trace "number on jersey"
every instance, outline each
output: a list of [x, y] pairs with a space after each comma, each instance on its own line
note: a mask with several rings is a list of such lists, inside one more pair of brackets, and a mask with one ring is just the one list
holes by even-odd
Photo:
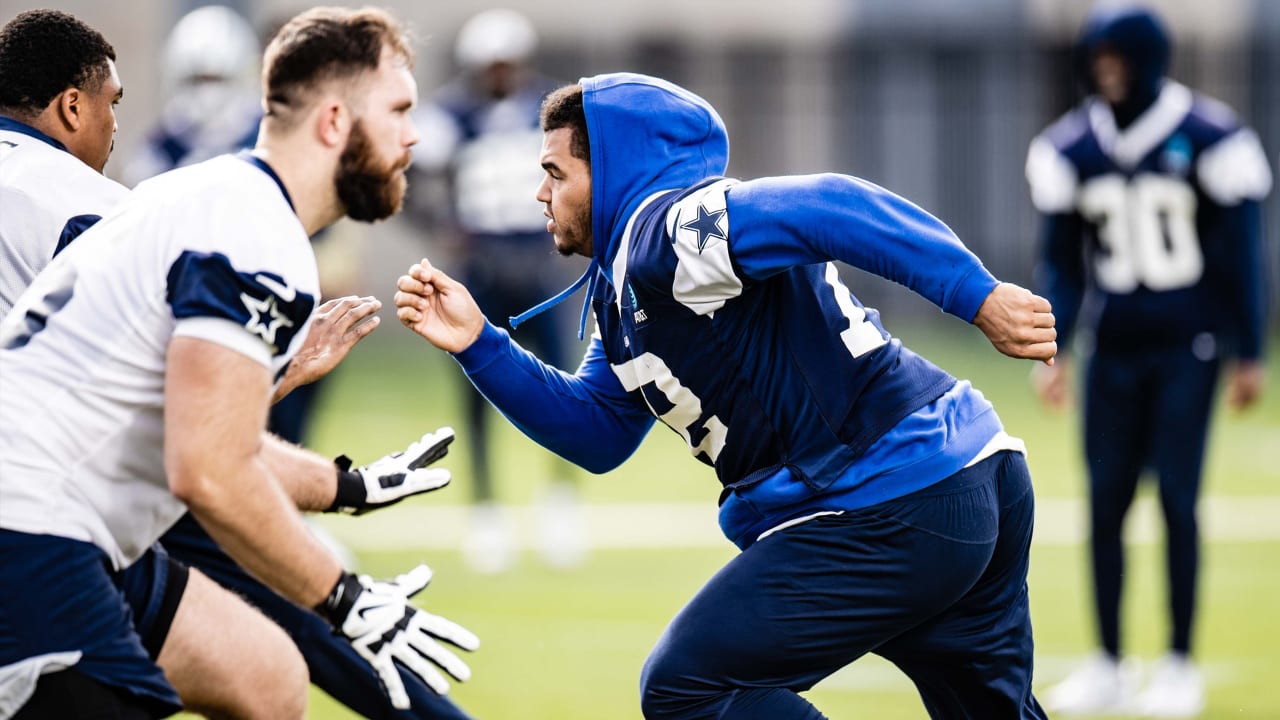
[[1153, 291], [1168, 291], [1192, 286], [1202, 277], [1204, 260], [1195, 228], [1196, 196], [1185, 182], [1162, 175], [1141, 174], [1128, 181], [1113, 173], [1090, 181], [1082, 189], [1079, 203], [1082, 215], [1097, 226], [1097, 235], [1102, 251], [1095, 260], [1096, 278], [1102, 289], [1114, 293], [1132, 293], [1140, 284]]

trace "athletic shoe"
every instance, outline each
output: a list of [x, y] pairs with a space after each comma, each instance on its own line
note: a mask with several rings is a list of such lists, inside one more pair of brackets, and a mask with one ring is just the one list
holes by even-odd
[[1045, 709], [1052, 714], [1059, 714], [1063, 716], [1081, 716], [1125, 712], [1130, 706], [1135, 684], [1134, 669], [1103, 652], [1099, 652], [1059, 683], [1049, 688], [1042, 696]]
[[496, 503], [487, 501], [477, 504], [472, 508], [469, 527], [461, 547], [464, 561], [476, 573], [490, 575], [506, 572], [515, 564], [515, 551], [513, 530], [504, 509]]
[[1134, 710], [1143, 717], [1160, 718], [1194, 718], [1204, 710], [1206, 702], [1203, 678], [1193, 662], [1184, 655], [1170, 653], [1158, 662], [1149, 683], [1136, 699]]
[[538, 508], [538, 550], [545, 564], [553, 569], [566, 570], [580, 567], [585, 560], [589, 545], [585, 514], [574, 485], [568, 482], [560, 481], [551, 483]]

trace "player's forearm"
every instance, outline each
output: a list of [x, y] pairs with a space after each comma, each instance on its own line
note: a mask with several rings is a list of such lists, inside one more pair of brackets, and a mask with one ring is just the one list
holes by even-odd
[[1086, 287], [1086, 273], [1081, 245], [1081, 238], [1084, 231], [1081, 217], [1075, 213], [1047, 214], [1043, 220], [1042, 257], [1035, 270], [1035, 290], [1050, 300], [1056, 320], [1059, 347], [1064, 352], [1069, 350]]
[[323, 599], [336, 582], [341, 563], [313, 537], [263, 457], [263, 432], [270, 389], [268, 370], [249, 356], [205, 340], [178, 336], [169, 345], [165, 386], [164, 463], [170, 489], [192, 512], [223, 550], [250, 572], [288, 598], [310, 608]]
[[545, 364], [519, 346], [502, 330], [487, 323], [478, 340], [455, 357], [480, 392], [510, 421], [531, 439], [560, 456], [592, 472], [601, 473], [613, 469], [633, 453], [653, 423], [653, 416], [639, 407], [613, 375], [597, 341], [592, 342], [582, 366], [573, 376]]
[[1238, 240], [1228, 246], [1234, 251], [1228, 262], [1228, 274], [1235, 279], [1230, 285], [1232, 313], [1236, 326], [1235, 330], [1237, 346], [1234, 351], [1244, 360], [1258, 361], [1263, 355], [1267, 323], [1267, 294], [1265, 288], [1266, 261], [1262, 241], [1261, 207], [1258, 202], [1249, 200], [1223, 212], [1224, 235]]
[[315, 512], [324, 511], [333, 504], [337, 487], [337, 469], [333, 461], [310, 451], [287, 442], [269, 433], [264, 433], [261, 457], [274, 477], [297, 508], [304, 511]]
[[274, 390], [271, 402], [272, 405], [277, 404], [296, 388], [304, 384], [302, 374], [292, 363]]
[[174, 491], [219, 546], [243, 568], [285, 597], [304, 607], [314, 607], [328, 595], [342, 570], [341, 563], [310, 532], [281, 486], [261, 458], [254, 458], [237, 469], [208, 472], [193, 471], [192, 475], [175, 479]]

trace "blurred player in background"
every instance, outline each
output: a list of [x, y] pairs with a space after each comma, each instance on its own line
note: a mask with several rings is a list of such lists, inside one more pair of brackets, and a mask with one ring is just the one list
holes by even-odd
[[[542, 177], [536, 161], [542, 139], [537, 119], [542, 98], [560, 84], [539, 73], [531, 64], [537, 42], [536, 30], [526, 17], [510, 9], [491, 9], [473, 16], [462, 26], [454, 44], [460, 74], [437, 92], [418, 112], [424, 142], [415, 147], [414, 171], [422, 182], [411, 180], [411, 211], [436, 228], [460, 263], [463, 279], [488, 318], [509, 318], [549, 296], [573, 279], [551, 250], [540, 209], [532, 194]], [[473, 513], [462, 551], [469, 565], [481, 573], [506, 571], [516, 559], [511, 521], [496, 499], [488, 423], [493, 413], [481, 394], [468, 386], [467, 435], [473, 461]], [[587, 548], [584, 521], [577, 499], [576, 468], [550, 455], [547, 468], [553, 477], [540, 506], [537, 544], [544, 560], [553, 568], [570, 568], [582, 563]], [[515, 335], [550, 365], [563, 368], [568, 360], [566, 332], [573, 321], [560, 309], [526, 323]]]
[[[1079, 77], [1092, 95], [1032, 141], [1026, 165], [1033, 201], [1045, 218], [1042, 281], [1059, 319], [1063, 348], [1077, 326], [1087, 336], [1083, 422], [1088, 467], [1094, 607], [1102, 651], [1045, 695], [1046, 707], [1064, 714], [1129, 711], [1156, 717], [1192, 717], [1205, 705], [1203, 679], [1191, 660], [1199, 558], [1197, 505], [1209, 423], [1221, 364], [1231, 357], [1226, 400], [1237, 410], [1250, 406], [1262, 392], [1265, 300], [1259, 203], [1271, 189], [1270, 171], [1256, 135], [1225, 106], [1165, 77], [1170, 57], [1170, 38], [1159, 17], [1140, 7], [1111, 5], [1095, 10], [1087, 20], [1077, 48]], [[1156, 666], [1147, 688], [1135, 697], [1135, 669], [1121, 661], [1120, 606], [1124, 572], [1123, 523], [1143, 471], [1155, 473], [1167, 532], [1166, 558], [1171, 626], [1168, 654]], [[1036, 369], [1036, 389], [1050, 406], [1068, 402], [1069, 362]]]
[[578, 371], [571, 375], [542, 363], [487, 321], [465, 287], [423, 260], [398, 280], [399, 320], [454, 357], [477, 386], [522, 432], [593, 472], [607, 472], [631, 456], [658, 417], [680, 435], [695, 458], [714, 468], [721, 485], [719, 525], [742, 552], [711, 578], [671, 623], [649, 657], [641, 677], [641, 705], [646, 718], [799, 719], [824, 717], [800, 693], [868, 652], [885, 656], [912, 678], [931, 717], [1045, 718], [1031, 691], [1033, 646], [1026, 582], [1035, 502], [1021, 441], [1006, 434], [992, 406], [980, 392], [902, 346], [840, 281], [835, 260], [899, 281], [980, 330], [1005, 354], [1051, 362], [1057, 349], [1049, 302], [1021, 288], [997, 281], [940, 221], [900, 197], [853, 177], [833, 174], [737, 180], [723, 178], [730, 145], [720, 116], [703, 99], [665, 81], [637, 74], [593, 76], [549, 96], [542, 110], [544, 179], [537, 191], [558, 251], [592, 259], [581, 280], [552, 301], [588, 285], [580, 328], [593, 310], [597, 329]]
[[[0, 558], [8, 577], [20, 578], [54, 556], [91, 559], [90, 546], [55, 539], [92, 540], [111, 556], [117, 592], [95, 592], [96, 570], [87, 578], [69, 566], [61, 568], [79, 592], [42, 605], [40, 593], [6, 595], [0, 614], [0, 717], [66, 717], [113, 707], [149, 706], [149, 713], [174, 704], [173, 687], [188, 707], [217, 714], [291, 716], [305, 704], [305, 670], [288, 640], [236, 597], [168, 558], [158, 544], [124, 567], [139, 547], [132, 536], [163, 526], [128, 503], [150, 496], [145, 492], [130, 493], [125, 484], [160, 473], [160, 461], [145, 464], [154, 447], [108, 445], [108, 453], [124, 463], [84, 461], [110, 479], [112, 491], [102, 496], [93, 472], [77, 469], [78, 497], [91, 499], [88, 507], [62, 502], [53, 516], [40, 509], [60, 496], [60, 474], [38, 471], [52, 460], [29, 446], [30, 435], [60, 412], [80, 418], [66, 450], [117, 411], [96, 415], [85, 408], [110, 406], [121, 374], [96, 375], [88, 387], [65, 383], [82, 372], [57, 373], [67, 359], [32, 358], [67, 344], [66, 327], [85, 322], [116, 342], [132, 334], [111, 329], [113, 316], [83, 317], [92, 301], [75, 302], [74, 291], [90, 294], [98, 287], [91, 271], [69, 259], [60, 261], [3, 326], [5, 506], [0, 512]], [[0, 198], [7, 210], [0, 222], [0, 246], [28, 257], [52, 257], [128, 195], [125, 189], [101, 175], [116, 127], [112, 106], [123, 93], [112, 62], [114, 51], [99, 34], [63, 12], [37, 11], [21, 15], [4, 27], [0, 51]], [[273, 613], [307, 649], [315, 680], [371, 717], [392, 716], [391, 702], [379, 687], [379, 675], [344, 638], [329, 633], [329, 624], [270, 592], [222, 556], [210, 572]], [[285, 475], [297, 501], [315, 509], [365, 511], [447, 483], [447, 471], [407, 470], [406, 462], [445, 446], [452, 433], [437, 433], [408, 451], [355, 470], [320, 463], [309, 483]], [[347, 298], [322, 307], [276, 391], [277, 396], [313, 375], [326, 373], [375, 323], [358, 323], [378, 308], [376, 301]], [[204, 322], [236, 307], [216, 309], [217, 277], [192, 270], [190, 284], [170, 274], [170, 303], [181, 318], [190, 310]], [[466, 717], [410, 674], [398, 702], [418, 705], [403, 717]], [[290, 317], [267, 298], [271, 322], [261, 334], [292, 350], [284, 340], [306, 326], [307, 317]], [[133, 255], [111, 254], [111, 233], [96, 233], [70, 247], [107, 265]], [[269, 439], [283, 467], [304, 463], [302, 451]], [[390, 694], [400, 682], [387, 656], [378, 668]], [[306, 297], [259, 272], [254, 281], [294, 297]], [[40, 388], [48, 380], [85, 401], [55, 402], [64, 392]], [[343, 576], [348, 599], [365, 591], [359, 581]], [[406, 586], [391, 589], [405, 596], [426, 580], [421, 571]], [[58, 614], [52, 633], [39, 619], [47, 613]], [[33, 363], [47, 370], [34, 383], [27, 373]], [[86, 346], [65, 355], [105, 357]], [[89, 612], [98, 624], [77, 623], [76, 612]], [[119, 615], [121, 594], [131, 607], [133, 617]], [[331, 621], [340, 620], [342, 607], [324, 608]], [[263, 290], [240, 283], [244, 299]], [[366, 602], [374, 605], [383, 588], [369, 592]], [[278, 140], [262, 147], [280, 150], [289, 144]], [[301, 197], [302, 208], [324, 197]], [[58, 653], [31, 655], [44, 645]], [[90, 346], [94, 332], [77, 331]], [[253, 344], [231, 343], [253, 355]], [[238, 584], [224, 581], [229, 568]], [[128, 442], [138, 430], [120, 436]]]
[[254, 146], [262, 113], [258, 74], [261, 51], [257, 36], [249, 22], [232, 8], [218, 5], [207, 5], [191, 11], [179, 19], [165, 41], [161, 58], [161, 92], [165, 99], [156, 125], [148, 134], [138, 153], [126, 162], [123, 179], [130, 186], [165, 171], [209, 159], [230, 151]]

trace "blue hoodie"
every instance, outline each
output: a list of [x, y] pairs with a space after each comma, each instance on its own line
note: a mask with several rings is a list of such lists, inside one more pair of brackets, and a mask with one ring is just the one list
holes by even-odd
[[581, 80], [591, 150], [594, 258], [585, 278], [597, 328], [580, 368], [571, 376], [542, 364], [492, 324], [457, 359], [478, 389], [521, 430], [547, 448], [597, 473], [616, 467], [632, 453], [657, 417], [681, 436], [696, 459], [714, 468], [722, 485], [720, 523], [727, 537], [744, 549], [772, 526], [807, 515], [864, 507], [927, 487], [965, 466], [1002, 433], [998, 418], [980, 393], [908, 350], [884, 330], [874, 309], [864, 308], [842, 283], [831, 261], [838, 260], [902, 283], [968, 322], [997, 282], [940, 221], [900, 197], [859, 179], [832, 174], [767, 178], [742, 182], [724, 178], [729, 149], [723, 122], [706, 101], [665, 81], [635, 74], [609, 74]]

